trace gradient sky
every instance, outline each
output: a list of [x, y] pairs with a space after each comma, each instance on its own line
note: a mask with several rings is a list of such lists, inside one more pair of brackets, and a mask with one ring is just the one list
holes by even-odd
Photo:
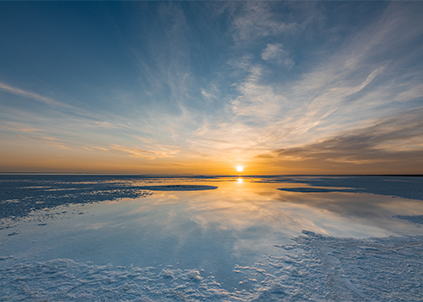
[[245, 166], [244, 174], [332, 174], [423, 173], [423, 2], [347, 1], [251, 2], [238, 1], [116, 2], [97, 2], [0, 2], [0, 172], [35, 172], [161, 173], [236, 174], [236, 165]]

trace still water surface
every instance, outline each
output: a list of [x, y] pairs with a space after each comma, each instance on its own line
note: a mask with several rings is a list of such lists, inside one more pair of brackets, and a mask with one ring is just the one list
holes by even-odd
[[[245, 276], [237, 273], [236, 267], [250, 267], [261, 263], [264, 270], [271, 272], [273, 267], [265, 261], [270, 257], [283, 257], [288, 251], [279, 247], [293, 243], [291, 238], [298, 236], [304, 231], [340, 238], [362, 238], [411, 235], [423, 235], [422, 225], [393, 217], [397, 215], [408, 216], [423, 215], [423, 201], [368, 193], [358, 193], [351, 187], [320, 186], [318, 191], [313, 193], [312, 187], [304, 183], [294, 182], [270, 182], [265, 179], [238, 177], [206, 179], [190, 178], [119, 180], [137, 188], [147, 194], [137, 198], [125, 198], [109, 201], [79, 204], [70, 203], [53, 208], [36, 211], [27, 216], [16, 219], [3, 218], [3, 227], [0, 231], [1, 241], [1, 257], [10, 256], [7, 266], [26, 261], [43, 262], [58, 258], [99, 265], [151, 267], [159, 273], [163, 268], [176, 269], [197, 269], [202, 277], [210, 275], [226, 290], [253, 290], [253, 283], [244, 282]], [[216, 190], [172, 191], [150, 190], [155, 185], [217, 186]], [[47, 185], [44, 190], [61, 190], [61, 185]], [[110, 190], [119, 190], [111, 181]], [[305, 194], [296, 188], [309, 188]], [[66, 194], [74, 188], [66, 186]], [[265, 277], [256, 276], [256, 282]], [[148, 185], [149, 189], [142, 188]]]

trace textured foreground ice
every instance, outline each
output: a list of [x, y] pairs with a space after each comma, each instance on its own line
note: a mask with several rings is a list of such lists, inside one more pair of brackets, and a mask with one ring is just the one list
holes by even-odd
[[251, 283], [251, 290], [231, 291], [224, 290], [213, 276], [205, 276], [197, 269], [176, 269], [167, 266], [158, 272], [154, 267], [127, 267], [108, 265], [100, 266], [89, 263], [82, 263], [67, 259], [55, 259], [41, 263], [28, 261], [1, 269], [1, 298], [6, 301], [51, 301], [189, 301], [280, 301], [422, 301], [423, 237], [391, 237], [365, 240], [333, 238], [304, 231], [304, 236], [294, 237], [292, 246], [279, 246], [294, 252], [281, 257], [268, 257], [261, 261], [250, 266], [235, 266], [233, 271], [245, 277], [243, 282]]
[[[412, 200], [357, 192], [364, 189], [350, 186], [347, 178], [337, 185], [326, 181], [323, 186], [312, 188], [291, 184], [281, 191], [283, 179], [253, 180], [252, 184], [238, 184], [230, 179], [202, 179], [220, 188], [205, 192], [145, 192], [132, 202], [128, 198], [119, 202], [93, 204], [78, 198], [78, 205], [68, 204], [33, 212], [28, 215], [11, 215], [2, 219], [0, 251], [0, 301], [421, 301], [423, 296], [423, 231], [421, 225], [423, 211], [422, 196], [417, 196], [422, 180], [399, 178], [410, 188], [415, 188], [415, 192], [407, 192], [420, 198]], [[118, 196], [120, 186], [126, 195], [131, 184], [114, 179], [108, 186], [114, 197]], [[372, 179], [376, 190], [383, 191], [395, 178]], [[73, 189], [78, 195], [78, 185], [71, 180], [60, 186], [49, 185], [47, 189]], [[133, 186], [142, 187], [153, 180], [131, 180]], [[155, 180], [154, 185], [169, 186], [169, 180]], [[0, 205], [8, 204], [14, 199], [8, 196]], [[178, 181], [196, 183], [199, 179], [184, 179]], [[97, 180], [91, 186], [98, 186], [101, 181]], [[401, 190], [397, 190], [395, 195], [401, 197]], [[75, 249], [69, 253], [69, 247], [76, 245]], [[303, 177], [304, 184], [310, 180]], [[350, 184], [358, 181], [352, 178]]]

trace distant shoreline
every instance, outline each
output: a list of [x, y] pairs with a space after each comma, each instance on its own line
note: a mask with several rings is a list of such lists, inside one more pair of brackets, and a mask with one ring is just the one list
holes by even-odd
[[0, 172], [0, 175], [60, 175], [101, 176], [121, 176], [144, 177], [185, 177], [204, 178], [227, 177], [302, 177], [306, 176], [311, 177], [344, 177], [363, 176], [367, 176], [371, 177], [373, 176], [396, 177], [423, 177], [423, 174], [272, 174], [260, 175], [256, 174], [250, 175], [242, 175], [238, 174], [226, 175], [216, 175], [212, 174], [208, 175], [200, 174], [151, 174], [109, 173], [100, 173], [78, 172]]

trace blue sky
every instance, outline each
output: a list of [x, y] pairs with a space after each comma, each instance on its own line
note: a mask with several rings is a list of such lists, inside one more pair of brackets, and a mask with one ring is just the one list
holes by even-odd
[[192, 1], [164, 2], [0, 2], [0, 140], [0, 171], [63, 171], [139, 173], [233, 173], [235, 165], [244, 165], [247, 173], [281, 174], [334, 173], [423, 173], [423, 2], [345, 1], [198, 2]]

